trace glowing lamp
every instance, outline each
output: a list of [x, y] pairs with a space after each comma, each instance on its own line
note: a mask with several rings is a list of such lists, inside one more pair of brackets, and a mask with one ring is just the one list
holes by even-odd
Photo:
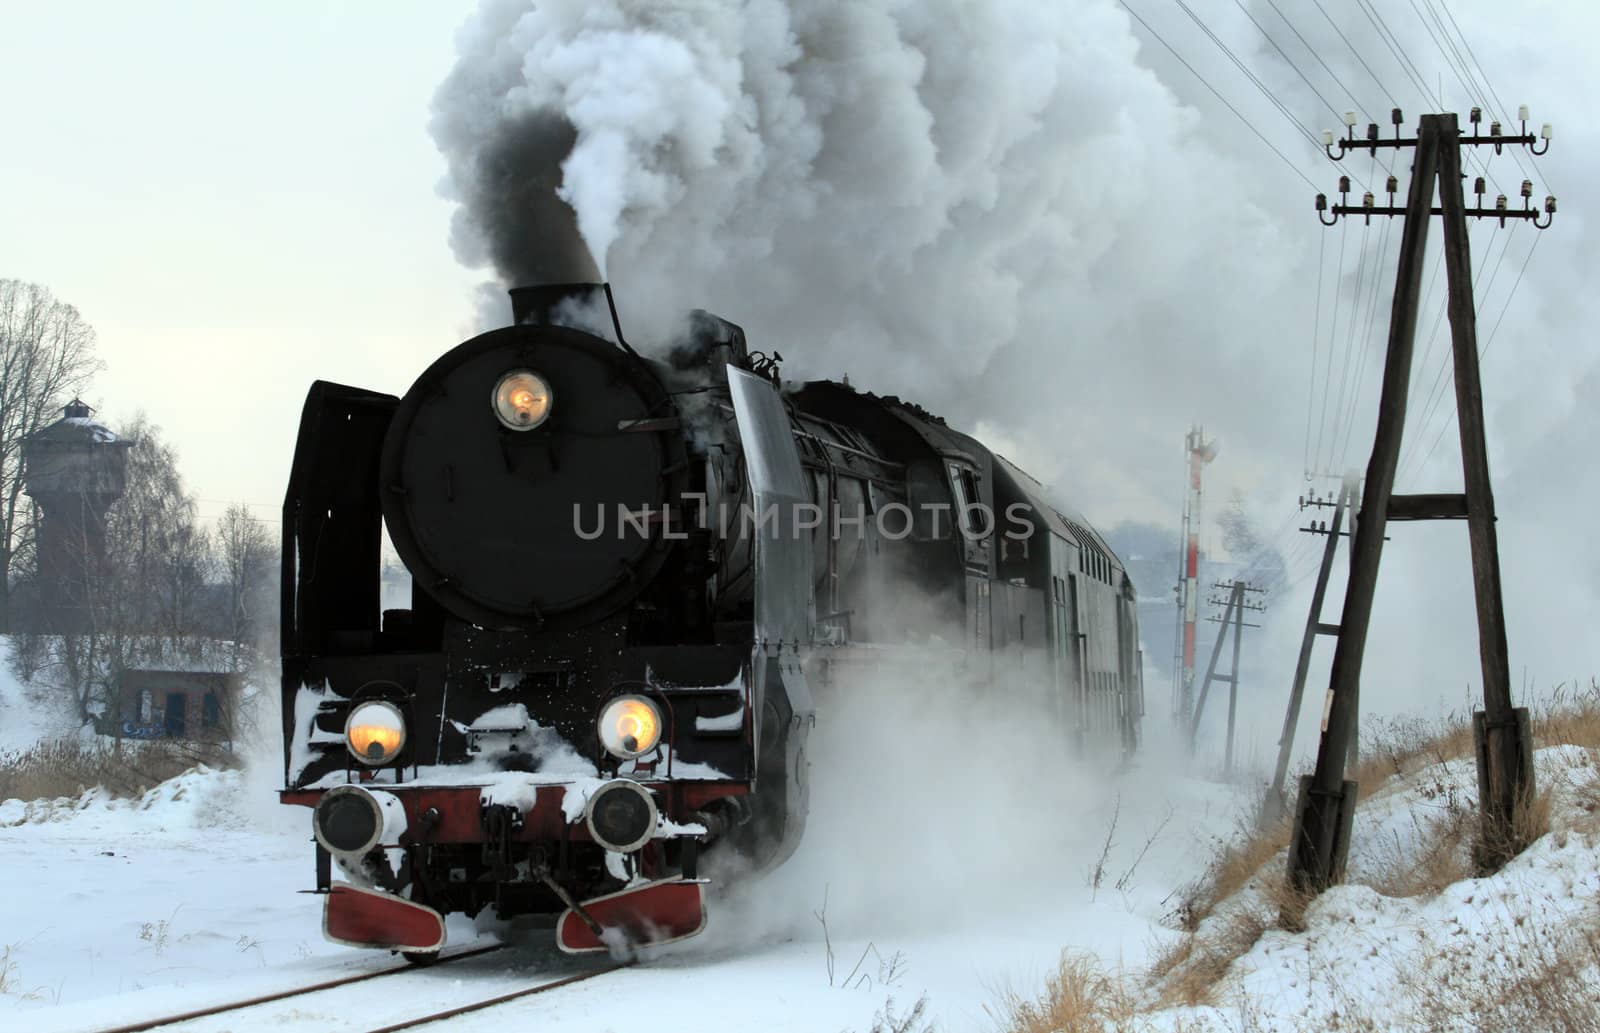
[[663, 727], [662, 717], [655, 703], [641, 696], [629, 695], [617, 697], [607, 704], [600, 715], [598, 731], [602, 745], [607, 752], [620, 759], [635, 758], [653, 750], [660, 741]]
[[497, 382], [492, 393], [492, 405], [497, 418], [507, 428], [519, 431], [531, 430], [541, 425], [549, 417], [552, 401], [551, 389], [543, 378], [529, 370], [508, 371]]
[[404, 746], [406, 736], [404, 719], [398, 708], [391, 703], [380, 701], [368, 701], [353, 708], [346, 722], [345, 740], [351, 755], [363, 763], [374, 766], [388, 763], [396, 757]]

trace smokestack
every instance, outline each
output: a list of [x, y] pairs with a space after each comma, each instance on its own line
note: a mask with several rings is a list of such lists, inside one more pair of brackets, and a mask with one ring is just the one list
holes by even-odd
[[636, 354], [623, 336], [612, 292], [608, 284], [596, 282], [573, 282], [569, 283], [537, 283], [514, 287], [509, 290], [515, 325], [567, 326], [610, 340], [631, 354]]
[[570, 302], [573, 309], [595, 312], [604, 311], [609, 301], [606, 284], [592, 283], [577, 283], [532, 284], [509, 288], [514, 322], [519, 325], [524, 323], [540, 325], [565, 324], [572, 321], [554, 319], [555, 312], [563, 303]]

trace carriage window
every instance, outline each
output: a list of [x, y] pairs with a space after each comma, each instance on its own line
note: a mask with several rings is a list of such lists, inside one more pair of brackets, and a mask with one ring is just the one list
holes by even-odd
[[951, 480], [953, 501], [960, 526], [969, 538], [976, 537], [979, 532], [988, 532], [993, 530], [993, 520], [983, 515], [970, 513], [969, 507], [981, 506], [982, 500], [978, 487], [975, 472], [955, 463], [949, 463], [948, 468]]

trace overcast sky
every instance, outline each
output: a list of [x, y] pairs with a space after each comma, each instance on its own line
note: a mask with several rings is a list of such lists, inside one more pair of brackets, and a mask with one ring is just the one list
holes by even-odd
[[87, 399], [111, 422], [144, 408], [179, 450], [184, 474], [210, 516], [232, 500], [250, 502], [259, 517], [277, 517], [299, 406], [314, 377], [402, 392], [422, 366], [467, 331], [475, 276], [459, 267], [447, 246], [449, 207], [435, 192], [445, 167], [426, 131], [429, 99], [453, 59], [453, 33], [471, 5], [445, 2], [322, 4], [113, 3], [43, 4], [8, 1], [0, 7], [0, 96], [6, 97], [4, 154], [0, 158], [0, 275], [44, 283], [94, 325], [106, 367]]
[[[1170, 0], [1132, 0], [1133, 7], [1290, 159], [1291, 170], [1119, 6], [1104, 0], [1055, 7], [995, 1], [1017, 32], [962, 36], [978, 22], [936, 16], [947, 3], [911, 4], [893, 25], [866, 4], [734, 4], [735, 90], [761, 88], [758, 107], [784, 92], [843, 114], [813, 126], [824, 140], [797, 160], [807, 125], [763, 127], [744, 143], [749, 176], [685, 178], [669, 206], [627, 208], [609, 262], [626, 314], [642, 320], [666, 283], [746, 324], [758, 346], [781, 340], [793, 371], [909, 393], [984, 431], [1098, 522], [1175, 522], [1182, 495], [1182, 434], [1197, 419], [1224, 439], [1207, 479], [1217, 506], [1240, 487], [1258, 519], [1308, 566], [1287, 506], [1305, 487], [1310, 346], [1321, 266], [1321, 361], [1346, 342], [1331, 320], [1335, 295], [1355, 296], [1361, 227], [1349, 229], [1341, 276], [1337, 233], [1317, 227], [1310, 199], [1339, 176]], [[142, 407], [167, 433], [207, 517], [236, 499], [275, 519], [305, 388], [316, 377], [400, 393], [432, 358], [476, 329], [476, 289], [493, 271], [463, 268], [450, 246], [452, 206], [436, 190], [448, 169], [427, 129], [434, 95], [457, 62], [457, 34], [475, 4], [369, 2], [320, 4], [2, 4], [0, 12], [0, 95], [8, 99], [0, 171], [0, 275], [44, 283], [94, 324], [106, 366], [88, 398], [113, 423]], [[1449, 8], [1505, 104], [1528, 103], [1559, 132], [1534, 191], [1559, 193], [1563, 211], [1533, 260], [1484, 365], [1515, 658], [1543, 683], [1595, 671], [1600, 572], [1588, 526], [1600, 500], [1594, 474], [1593, 244], [1587, 226], [1593, 184], [1596, 15], [1583, 2], [1501, 5], [1457, 0]], [[1425, 102], [1372, 21], [1331, 4], [1337, 28], [1303, 0], [1277, 3], [1329, 64], [1319, 68], [1264, 2], [1249, 7], [1314, 83], [1308, 88], [1234, 2], [1190, 4], [1313, 132], [1356, 100], [1386, 122], [1392, 92], [1412, 125]], [[1477, 678], [1464, 532], [1435, 525], [1397, 530], [1387, 558], [1374, 651], [1390, 655], [1390, 696], [1460, 701]], [[560, 0], [544, 29], [514, 43], [507, 68], [533, 53], [547, 74], [518, 88], [576, 98], [602, 53], [578, 48], [586, 5]], [[1375, 225], [1367, 239], [1374, 322], [1349, 444], [1322, 465], [1365, 464], [1395, 249]], [[1470, 106], [1415, 4], [1376, 0], [1420, 79], [1457, 111]], [[1477, 227], [1475, 264], [1506, 251], [1482, 319], [1497, 317], [1535, 234], [1524, 227], [1507, 239]], [[764, 81], [756, 17], [815, 45], [785, 84]], [[724, 205], [714, 190], [744, 191], [723, 230], [750, 248], [730, 271], [694, 249], [732, 237], [686, 238]], [[684, 139], [720, 129], [686, 117], [642, 138], [648, 158], [682, 158]], [[1268, 657], [1293, 656], [1306, 584], [1279, 603]], [[1455, 488], [1453, 429], [1407, 490]], [[761, 209], [776, 185], [790, 199], [823, 182], [818, 219]], [[1008, 274], [975, 284], [958, 259], [973, 242]], [[916, 161], [944, 162], [935, 178], [893, 180]], [[1491, 170], [1513, 195], [1523, 173], [1502, 157]], [[912, 86], [875, 106], [870, 91], [903, 75]], [[934, 114], [882, 121], [909, 98]], [[518, 22], [499, 1], [477, 27]], [[844, 278], [873, 279], [875, 293], [852, 294]], [[1167, 629], [1145, 629], [1152, 648], [1166, 648]]]

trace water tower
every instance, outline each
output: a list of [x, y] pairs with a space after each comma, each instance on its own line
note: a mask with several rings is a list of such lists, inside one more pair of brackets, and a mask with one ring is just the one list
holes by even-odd
[[64, 633], [87, 630], [90, 619], [90, 585], [106, 571], [106, 512], [125, 490], [127, 453], [132, 444], [93, 420], [93, 410], [77, 398], [64, 407], [62, 418], [32, 435], [24, 444], [25, 491], [42, 510], [36, 547], [41, 631]]

